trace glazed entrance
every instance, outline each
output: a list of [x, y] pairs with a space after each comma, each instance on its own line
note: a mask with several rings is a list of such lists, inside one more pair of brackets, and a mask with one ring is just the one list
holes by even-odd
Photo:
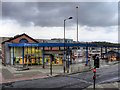
[[[43, 55], [43, 48], [41, 47], [11, 47], [10, 50], [10, 54], [11, 60], [10, 61], [11, 65], [20, 64], [36, 65], [42, 65], [43, 63], [43, 57], [44, 59], [44, 64], [49, 65], [50, 63], [50, 57], [47, 56], [47, 57]], [[62, 63], [62, 58], [60, 57], [54, 57], [54, 60], [51, 62], [55, 65], [59, 65], [64, 63]]]

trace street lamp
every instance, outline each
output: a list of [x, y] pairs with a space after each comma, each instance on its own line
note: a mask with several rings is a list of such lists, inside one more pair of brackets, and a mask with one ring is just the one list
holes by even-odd
[[[77, 23], [77, 44], [78, 42], [78, 10], [79, 6], [76, 6], [76, 17], [77, 21], [76, 19]], [[77, 48], [77, 59], [78, 57], [78, 46]]]
[[71, 17], [67, 18], [69, 19], [64, 19], [64, 69], [63, 67], [64, 71], [65, 74], [66, 65], [66, 61], [65, 58], [66, 58], [65, 45], [65, 21], [73, 18]]
[[77, 44], [78, 42], [78, 10], [79, 6], [76, 6], [76, 13], [77, 21], [76, 19], [77, 23]]

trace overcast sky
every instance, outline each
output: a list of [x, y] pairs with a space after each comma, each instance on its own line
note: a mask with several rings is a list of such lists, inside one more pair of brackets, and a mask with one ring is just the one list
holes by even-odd
[[118, 42], [118, 3], [116, 2], [76, 2], [78, 3], [70, 2], [44, 2], [3, 2], [2, 5], [2, 26], [0, 32], [0, 36], [13, 36], [17, 34], [20, 34], [25, 33], [29, 35], [34, 38], [48, 39], [55, 38], [63, 38], [63, 35], [64, 25], [63, 21], [71, 16], [74, 18], [71, 20], [67, 20], [66, 23], [66, 38], [70, 38], [75, 40], [76, 42], [76, 31], [77, 27], [76, 22], [76, 6], [79, 6], [78, 10], [79, 30], [79, 41], [103, 41], [114, 42]]

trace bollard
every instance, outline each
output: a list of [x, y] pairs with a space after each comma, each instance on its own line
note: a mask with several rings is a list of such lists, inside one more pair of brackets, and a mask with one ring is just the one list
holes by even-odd
[[78, 73], [80, 71], [78, 66]]
[[84, 67], [82, 65], [82, 71], [84, 71]]
[[86, 68], [85, 66], [85, 70], [86, 72]]
[[81, 68], [83, 68], [82, 71], [84, 71], [84, 66]]
[[71, 74], [73, 70], [72, 71], [72, 66], [71, 69]]
[[85, 71], [85, 66], [83, 66], [83, 71]]

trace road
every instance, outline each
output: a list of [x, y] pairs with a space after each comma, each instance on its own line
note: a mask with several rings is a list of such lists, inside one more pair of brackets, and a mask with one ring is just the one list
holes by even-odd
[[[93, 71], [88, 71], [90, 72], [85, 72], [74, 74], [69, 75], [65, 75], [53, 77], [39, 79], [33, 80], [20, 81], [6, 84], [3, 85], [3, 88], [9, 88], [7, 87], [12, 88], [58, 88], [62, 89], [67, 88], [85, 88], [93, 84]], [[118, 81], [119, 75], [118, 77], [118, 72], [119, 68], [118, 67], [119, 65], [117, 64], [115, 65], [113, 65], [108, 68], [104, 68], [98, 69], [96, 71], [96, 77], [97, 75], [96, 80], [97, 78], [96, 82], [97, 84], [100, 83], [104, 83], [109, 82]]]

